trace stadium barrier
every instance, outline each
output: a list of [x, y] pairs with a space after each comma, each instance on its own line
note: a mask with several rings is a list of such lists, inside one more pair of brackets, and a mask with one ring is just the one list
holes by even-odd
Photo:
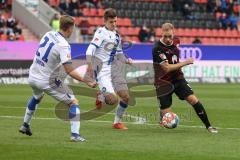
[[[189, 57], [195, 57], [195, 62], [193, 65], [187, 66], [182, 69], [184, 73], [186, 78], [191, 82], [223, 83], [240, 83], [240, 46], [218, 46], [196, 45], [182, 45], [180, 48], [181, 60], [185, 59]], [[38, 47], [38, 42], [0, 42], [0, 83], [7, 84], [12, 84], [19, 83], [23, 84], [27, 83], [27, 79], [29, 68], [32, 62], [32, 60]], [[132, 58], [138, 62], [138, 65], [135, 65], [135, 68], [126, 68], [126, 71], [132, 71], [131, 73], [135, 74], [135, 78], [139, 74], [140, 77], [144, 70], [145, 65], [145, 71], [151, 72], [149, 76], [153, 75], [153, 71], [150, 67], [152, 66], [152, 53], [151, 55], [152, 45], [150, 44], [124, 44], [123, 49], [127, 56]], [[72, 48], [72, 57], [75, 59], [82, 59], [84, 62], [79, 63], [82, 67], [84, 63], [85, 52], [89, 44], [71, 44]], [[125, 75], [130, 77], [134, 75], [127, 74]], [[144, 65], [139, 65], [139, 63], [144, 63]]]

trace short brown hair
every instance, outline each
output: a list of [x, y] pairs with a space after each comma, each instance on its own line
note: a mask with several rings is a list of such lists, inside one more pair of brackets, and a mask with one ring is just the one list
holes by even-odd
[[167, 31], [175, 29], [174, 28], [173, 24], [169, 23], [164, 23], [162, 26], [162, 31]]
[[104, 19], [107, 20], [109, 19], [107, 18], [113, 18], [117, 17], [117, 15], [116, 10], [112, 8], [109, 8], [105, 10], [104, 15]]
[[65, 31], [69, 28], [73, 26], [74, 26], [74, 18], [70, 16], [66, 15], [62, 15], [64, 16], [61, 16], [60, 21], [60, 29], [64, 31]]

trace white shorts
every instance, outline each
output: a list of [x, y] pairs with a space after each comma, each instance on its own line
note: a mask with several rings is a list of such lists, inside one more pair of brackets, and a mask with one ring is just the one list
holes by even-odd
[[46, 93], [57, 100], [61, 102], [63, 102], [68, 105], [72, 102], [75, 98], [71, 89], [62, 83], [58, 86], [53, 84], [49, 84], [49, 82], [44, 82], [38, 81], [34, 79], [29, 78], [28, 80], [29, 84], [32, 88], [33, 92], [33, 96], [37, 99], [39, 99]]
[[103, 70], [98, 73], [97, 78], [98, 85], [102, 93], [115, 93], [122, 90], [128, 90], [127, 82], [121, 74], [114, 72], [116, 73], [111, 73], [111, 71], [104, 68]]

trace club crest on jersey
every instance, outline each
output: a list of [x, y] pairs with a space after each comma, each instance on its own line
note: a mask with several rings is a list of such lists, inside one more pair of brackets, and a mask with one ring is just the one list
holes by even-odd
[[167, 59], [166, 56], [167, 55], [165, 55], [161, 53], [160, 55], [159, 53], [159, 57], [163, 60]]
[[96, 42], [100, 39], [97, 38], [95, 38], [94, 41]]

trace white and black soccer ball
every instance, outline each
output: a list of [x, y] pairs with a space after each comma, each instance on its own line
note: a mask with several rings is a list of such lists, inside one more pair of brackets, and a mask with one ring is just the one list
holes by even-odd
[[179, 123], [179, 118], [175, 113], [171, 112], [168, 112], [164, 114], [162, 118], [162, 125], [166, 128], [171, 129], [176, 128]]

